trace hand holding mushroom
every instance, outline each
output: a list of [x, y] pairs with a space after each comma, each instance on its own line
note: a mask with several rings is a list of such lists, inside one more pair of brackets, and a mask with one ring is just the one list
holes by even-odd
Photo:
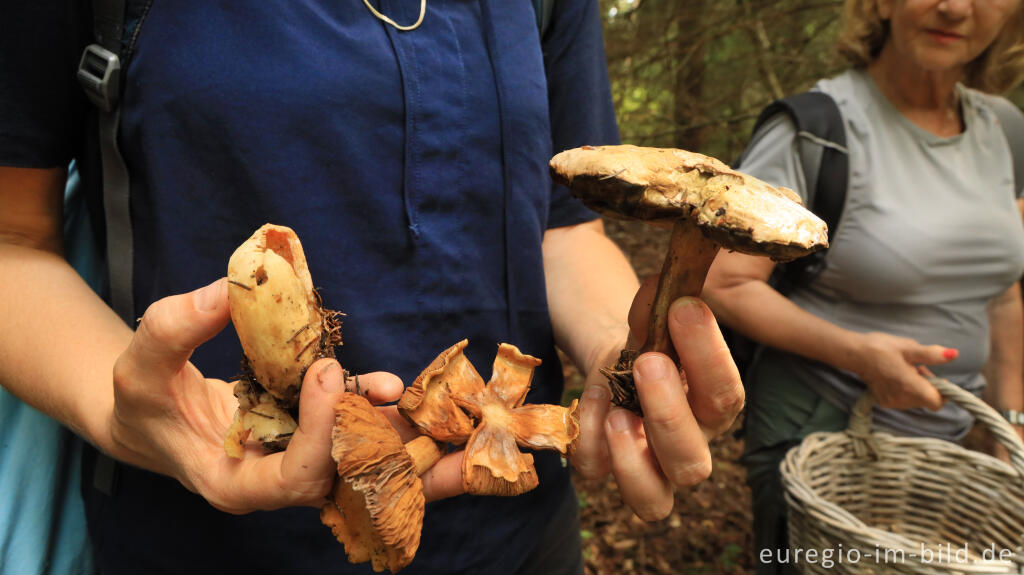
[[[662, 518], [672, 507], [672, 486], [691, 485], [711, 473], [707, 441], [729, 426], [743, 405], [743, 394], [739, 376], [711, 313], [696, 297], [719, 246], [785, 260], [825, 246], [825, 224], [801, 207], [795, 194], [734, 171], [712, 158], [679, 150], [640, 148], [633, 146], [584, 147], [558, 154], [551, 162], [552, 178], [568, 187], [590, 207], [605, 214], [660, 221], [674, 226], [671, 245], [657, 289], [650, 282], [641, 288], [630, 312], [630, 327], [644, 347], [623, 349], [617, 364], [606, 371], [610, 381], [605, 385], [600, 374], [590, 373], [580, 408], [582, 433], [574, 464], [588, 477], [614, 471], [625, 501], [644, 519]], [[608, 383], [615, 403], [630, 409], [608, 408]], [[684, 373], [674, 365], [677, 356]]]
[[[267, 455], [258, 445], [247, 451], [241, 461], [225, 456], [224, 438], [238, 404], [229, 382], [207, 378], [188, 360], [195, 348], [221, 331], [229, 320], [227, 284], [223, 278], [195, 292], [166, 297], [149, 306], [127, 348], [114, 367], [114, 414], [110, 425], [114, 444], [123, 448], [112, 455], [131, 464], [171, 476], [221, 510], [236, 513], [301, 505], [318, 506], [332, 485], [336, 470], [330, 459], [330, 432], [334, 422], [333, 403], [346, 384], [337, 361], [325, 359], [312, 364], [304, 378], [298, 415], [299, 424], [286, 451]], [[388, 374], [372, 374], [359, 379], [377, 401], [394, 401], [401, 392], [401, 381]]]
[[[330, 489], [337, 471], [330, 457], [330, 435], [334, 422], [333, 405], [347, 383], [354, 386], [355, 379], [346, 380], [337, 360], [321, 359], [308, 365], [296, 381], [302, 381], [301, 391], [295, 390], [302, 404], [295, 413], [298, 421], [285, 451], [268, 455], [252, 433], [250, 442], [239, 443], [241, 460], [225, 456], [225, 436], [238, 405], [230, 384], [220, 380], [207, 378], [188, 360], [196, 348], [222, 330], [230, 319], [227, 281], [223, 279], [194, 292], [164, 298], [150, 305], [115, 366], [110, 431], [115, 458], [174, 478], [221, 510], [237, 513], [300, 505], [319, 506]], [[376, 373], [359, 376], [360, 390], [377, 403], [397, 400], [404, 386], [394, 374]], [[273, 227], [289, 245], [290, 229]], [[256, 436], [263, 430], [255, 424]]]

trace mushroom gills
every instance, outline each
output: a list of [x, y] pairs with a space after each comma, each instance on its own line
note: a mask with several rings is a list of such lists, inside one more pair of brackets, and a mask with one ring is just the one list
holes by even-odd
[[425, 503], [420, 475], [440, 459], [441, 453], [435, 442], [424, 435], [403, 445], [401, 438], [384, 417], [362, 396], [345, 392], [335, 406], [336, 424], [332, 432], [332, 457], [337, 464], [338, 476], [332, 498], [321, 509], [321, 520], [344, 546], [350, 563], [371, 562], [373, 570], [397, 572], [412, 561], [419, 546]]

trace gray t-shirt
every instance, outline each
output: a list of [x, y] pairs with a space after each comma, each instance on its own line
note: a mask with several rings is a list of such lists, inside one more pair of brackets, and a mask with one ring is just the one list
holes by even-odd
[[[892, 105], [863, 70], [850, 70], [815, 87], [836, 99], [845, 121], [850, 163], [850, 181], [845, 207], [827, 259], [827, 270], [810, 285], [789, 296], [798, 306], [841, 327], [859, 332], [880, 331], [958, 349], [961, 355], [949, 364], [931, 367], [932, 371], [977, 394], [985, 384], [980, 373], [989, 352], [988, 302], [1011, 286], [1024, 273], [1024, 229], [1015, 201], [1011, 153], [997, 120], [984, 98], [974, 91], [958, 85], [966, 129], [950, 139], [936, 136], [911, 123]], [[759, 130], [741, 169], [768, 182], [793, 188], [807, 201], [807, 191], [799, 161], [796, 128], [790, 118], [782, 113]], [[856, 375], [782, 351], [766, 350], [761, 361], [782, 362], [787, 370], [832, 403], [848, 409], [866, 388]], [[950, 403], [940, 411], [875, 409], [875, 422], [897, 433], [957, 439], [969, 430], [971, 415]]]

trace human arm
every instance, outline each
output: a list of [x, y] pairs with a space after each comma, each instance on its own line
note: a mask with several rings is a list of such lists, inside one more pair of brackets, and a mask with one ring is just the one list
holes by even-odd
[[677, 367], [663, 354], [645, 354], [637, 360], [636, 383], [645, 414], [643, 421], [625, 409], [611, 407], [606, 379], [599, 369], [613, 364], [627, 339], [630, 324], [634, 333], [645, 334], [646, 310], [653, 296], [653, 282], [647, 282], [638, 294], [636, 277], [622, 253], [604, 234], [600, 220], [548, 230], [543, 243], [549, 305], [557, 344], [567, 352], [586, 377], [580, 405], [581, 441], [573, 460], [574, 466], [587, 477], [601, 477], [610, 472], [615, 476], [624, 501], [643, 519], [654, 520], [665, 517], [672, 510], [674, 487], [690, 486], [706, 478], [712, 469], [707, 441], [728, 427], [742, 406], [743, 396], [739, 376], [712, 316], [698, 300], [684, 297], [670, 311], [670, 328], [686, 378], [685, 384]]
[[[62, 258], [61, 207], [64, 169], [0, 168], [0, 275], [17, 280], [0, 282], [0, 317], [3, 323], [0, 339], [0, 383], [18, 397], [60, 421], [113, 458], [173, 477], [220, 509], [236, 513], [295, 505], [319, 505], [333, 483], [334, 465], [329, 456], [334, 400], [347, 385], [335, 360], [321, 360], [308, 371], [300, 400], [300, 426], [286, 452], [268, 455], [253, 451], [240, 463], [224, 456], [224, 436], [237, 403], [227, 382], [204, 378], [188, 360], [193, 349], [222, 329], [228, 321], [227, 294], [223, 279], [195, 292], [162, 299], [149, 307], [135, 332], [121, 322]], [[457, 462], [449, 461], [423, 478], [428, 499], [457, 493], [461, 487]], [[393, 401], [402, 392], [401, 382], [394, 375], [377, 373], [360, 376], [362, 386], [374, 401]]]
[[805, 311], [767, 284], [775, 264], [771, 260], [737, 253], [720, 252], [708, 275], [703, 296], [720, 321], [763, 344], [855, 373], [862, 379], [882, 406], [903, 409], [917, 407], [940, 408], [943, 403], [941, 395], [924, 377], [917, 366], [947, 363], [956, 358], [956, 351], [936, 345], [925, 345], [914, 340], [879, 332], [862, 333], [845, 329]]
[[[991, 346], [989, 358], [984, 369], [984, 373], [987, 383], [984, 396], [987, 402], [998, 410], [1009, 410], [1024, 411], [1024, 360], [1021, 355], [1024, 348], [1024, 314], [1019, 283], [1015, 283], [1005, 292], [991, 301], [988, 307]], [[1016, 432], [1024, 439], [1024, 428], [1015, 425]]]

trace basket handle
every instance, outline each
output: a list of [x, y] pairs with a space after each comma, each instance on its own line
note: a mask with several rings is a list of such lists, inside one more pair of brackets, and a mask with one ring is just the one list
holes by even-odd
[[[973, 415], [986, 426], [996, 439], [1008, 452], [1011, 464], [1021, 478], [1024, 479], [1024, 444], [1009, 423], [995, 410], [976, 396], [944, 378], [927, 377], [928, 381], [933, 384], [945, 398], [957, 404]], [[852, 408], [848, 430], [852, 436], [866, 440], [870, 437], [872, 408], [875, 402], [871, 393], [866, 391]]]

